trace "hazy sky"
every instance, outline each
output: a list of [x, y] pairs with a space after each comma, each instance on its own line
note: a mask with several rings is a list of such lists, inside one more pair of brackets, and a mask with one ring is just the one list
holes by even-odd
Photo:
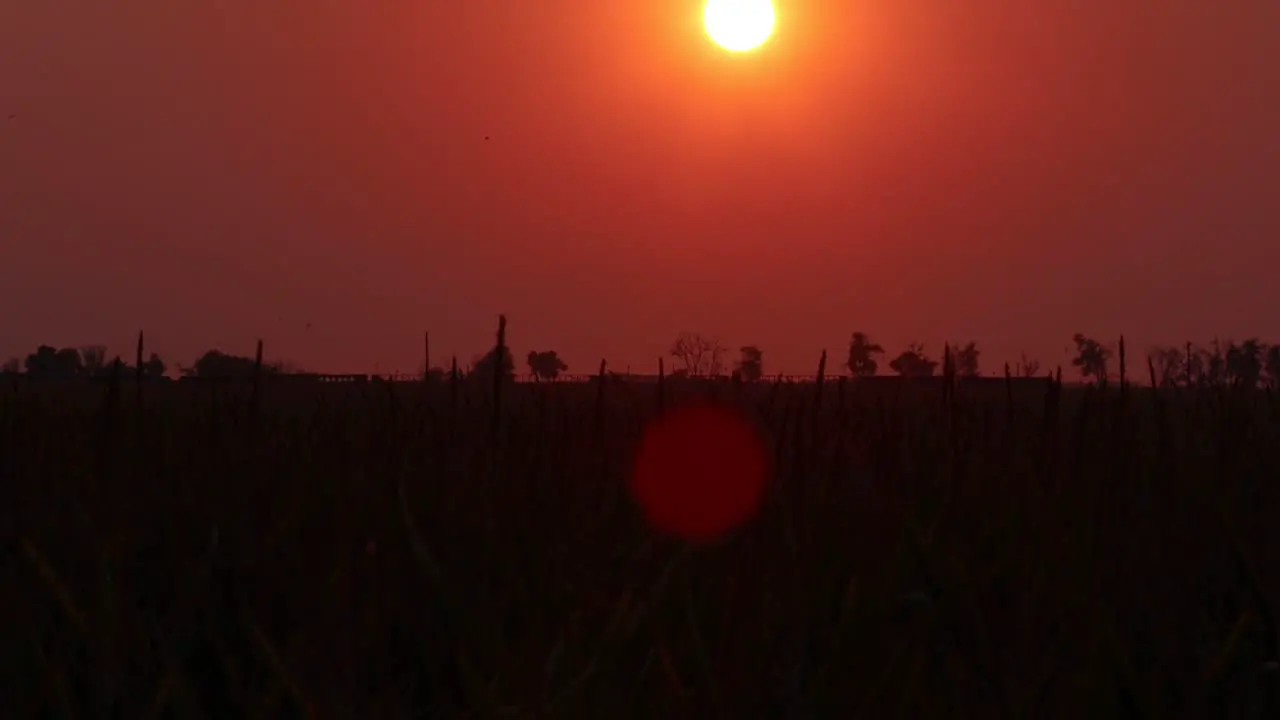
[[1123, 331], [1140, 350], [1150, 343], [1254, 335], [1280, 340], [1280, 1], [1267, 0], [778, 0], [778, 32], [765, 51], [731, 56], [706, 40], [695, 0], [7, 0], [0, 13], [0, 357], [25, 354], [38, 345], [106, 344], [128, 357], [139, 328], [167, 361], [188, 363], [210, 346], [248, 355], [260, 336], [271, 356], [330, 371], [415, 370], [427, 328], [438, 359], [455, 352], [465, 363], [490, 344], [498, 312], [508, 314], [513, 350], [559, 349], [574, 371], [591, 371], [603, 355], [616, 367], [650, 368], [681, 329], [719, 335], [726, 346], [763, 346], [767, 372], [811, 372], [823, 347], [840, 359], [855, 328], [894, 348], [917, 339], [936, 352], [943, 340], [977, 339], [990, 368], [1023, 350], [1053, 366], [1076, 330], [1111, 338]]

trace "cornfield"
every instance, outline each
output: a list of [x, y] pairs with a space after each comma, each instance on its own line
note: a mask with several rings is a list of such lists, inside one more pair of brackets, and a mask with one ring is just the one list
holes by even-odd
[[[10, 717], [619, 718], [927, 718], [1280, 717], [1280, 643], [1275, 614], [1280, 592], [1280, 401], [1270, 392], [1225, 388], [1066, 388], [1048, 379], [1031, 383], [685, 382], [631, 383], [604, 377], [592, 384], [436, 382], [347, 384], [216, 383], [12, 385], [0, 391], [0, 502], [5, 538], [1, 695]], [[645, 423], [666, 408], [707, 396], [739, 408], [758, 424], [775, 465], [766, 499], [755, 519], [715, 545], [687, 545], [647, 529], [624, 490], [632, 449]]]

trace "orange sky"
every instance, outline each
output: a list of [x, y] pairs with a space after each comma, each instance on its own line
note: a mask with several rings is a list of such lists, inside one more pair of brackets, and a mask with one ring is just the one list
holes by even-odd
[[603, 355], [616, 367], [649, 367], [681, 329], [717, 334], [731, 349], [750, 342], [765, 348], [766, 372], [811, 372], [824, 346], [838, 359], [855, 328], [896, 349], [908, 341], [978, 340], [989, 369], [1023, 350], [1053, 366], [1076, 331], [1149, 343], [1257, 335], [1280, 342], [1275, 283], [1280, 261], [1280, 2], [1268, 0], [780, 0], [778, 33], [763, 53], [731, 57], [706, 41], [695, 0], [471, 0], [463, 2], [416, 0], [43, 0], [0, 5], [0, 356], [22, 355], [40, 345], [104, 344], [127, 356], [139, 327], [166, 360], [189, 363], [209, 346], [248, 354], [261, 336], [270, 356], [330, 371], [414, 370], [421, 359], [421, 332], [430, 328], [435, 352], [468, 361], [490, 343], [497, 313], [508, 314], [513, 350], [559, 349], [574, 371], [590, 371]]

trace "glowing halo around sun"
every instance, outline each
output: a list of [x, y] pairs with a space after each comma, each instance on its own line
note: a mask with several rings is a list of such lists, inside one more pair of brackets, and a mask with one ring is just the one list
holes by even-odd
[[703, 13], [704, 25], [710, 38], [724, 49], [734, 52], [741, 52], [751, 50], [763, 44], [771, 36], [776, 20], [775, 11], [771, 0], [707, 0]]

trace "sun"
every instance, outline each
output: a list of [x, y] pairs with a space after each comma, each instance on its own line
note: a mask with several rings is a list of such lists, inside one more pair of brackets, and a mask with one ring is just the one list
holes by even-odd
[[751, 50], [763, 44], [770, 36], [774, 27], [776, 16], [771, 0], [707, 0], [703, 14], [706, 31], [713, 41], [725, 49], [734, 52]]

